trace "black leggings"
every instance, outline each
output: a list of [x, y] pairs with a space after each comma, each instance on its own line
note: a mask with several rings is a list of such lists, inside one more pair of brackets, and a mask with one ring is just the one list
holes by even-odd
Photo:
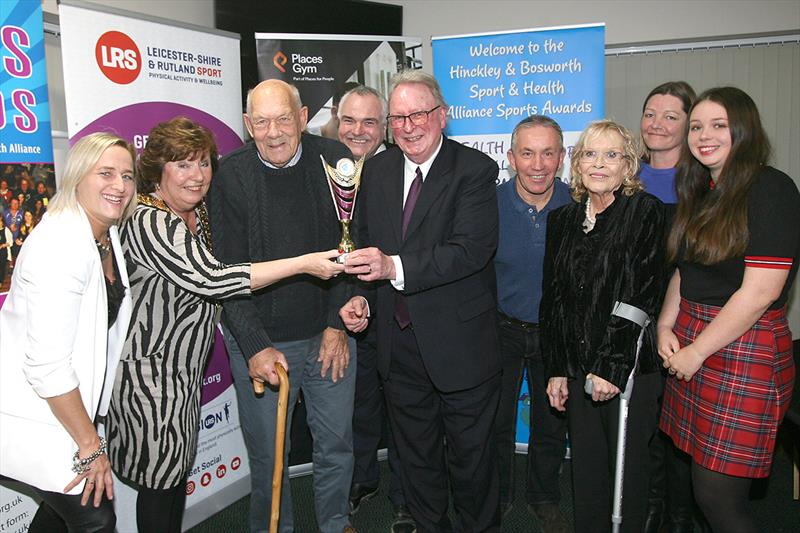
[[154, 532], [165, 533], [180, 533], [186, 498], [186, 492], [185, 481], [175, 487], [161, 490], [138, 487], [138, 494], [136, 507], [138, 531], [142, 533], [150, 533]]
[[692, 481], [695, 498], [711, 527], [715, 533], [755, 533], [759, 531], [749, 511], [749, 493], [752, 479], [732, 476], [710, 470], [692, 462]]
[[28, 533], [114, 533], [116, 518], [112, 502], [104, 494], [100, 506], [95, 509], [91, 499], [85, 507], [80, 505], [81, 495], [73, 495], [44, 491], [36, 489], [37, 494], [43, 499], [28, 529]]

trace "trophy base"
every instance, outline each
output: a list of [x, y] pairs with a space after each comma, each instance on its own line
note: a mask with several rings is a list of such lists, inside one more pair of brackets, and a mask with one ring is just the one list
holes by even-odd
[[349, 252], [344, 252], [346, 253], [342, 253], [334, 259], [332, 260], [334, 261], [338, 264], [344, 264], [349, 254]]

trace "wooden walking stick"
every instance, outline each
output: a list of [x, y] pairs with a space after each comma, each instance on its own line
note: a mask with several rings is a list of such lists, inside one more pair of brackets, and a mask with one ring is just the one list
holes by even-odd
[[[275, 363], [275, 369], [279, 379], [279, 385], [275, 445], [274, 469], [273, 471], [271, 509], [269, 533], [277, 533], [280, 513], [280, 505], [281, 495], [286, 425], [289, 389], [289, 382], [287, 372], [281, 364]], [[253, 381], [253, 387], [256, 394], [263, 394], [265, 389], [264, 383], [259, 381]]]

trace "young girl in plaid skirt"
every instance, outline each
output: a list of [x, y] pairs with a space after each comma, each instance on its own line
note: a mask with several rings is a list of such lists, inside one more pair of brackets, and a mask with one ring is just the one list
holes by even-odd
[[771, 149], [754, 102], [745, 92], [733, 87], [714, 88], [702, 93], [690, 111], [689, 131], [677, 172], [678, 211], [668, 242], [668, 253], [679, 265], [670, 282], [658, 324], [658, 352], [670, 374], [664, 394], [660, 428], [671, 437], [677, 447], [691, 455], [694, 496], [715, 532], [754, 532], [759, 530], [746, 508], [751, 479], [769, 476], [777, 429], [789, 405], [795, 372], [792, 354], [792, 339], [786, 319], [787, 295], [795, 275], [800, 244], [800, 194], [789, 176], [765, 164]]

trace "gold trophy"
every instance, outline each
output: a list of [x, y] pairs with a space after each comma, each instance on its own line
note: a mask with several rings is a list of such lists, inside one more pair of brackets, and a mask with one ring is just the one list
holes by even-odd
[[365, 159], [364, 157], [354, 163], [351, 159], [343, 158], [338, 161], [335, 168], [330, 166], [321, 154], [322, 162], [338, 219], [342, 229], [342, 236], [338, 248], [341, 255], [336, 258], [336, 262], [340, 264], [344, 263], [346, 255], [357, 248], [350, 235], [350, 223], [353, 215], [357, 193], [360, 185], [361, 173]]

